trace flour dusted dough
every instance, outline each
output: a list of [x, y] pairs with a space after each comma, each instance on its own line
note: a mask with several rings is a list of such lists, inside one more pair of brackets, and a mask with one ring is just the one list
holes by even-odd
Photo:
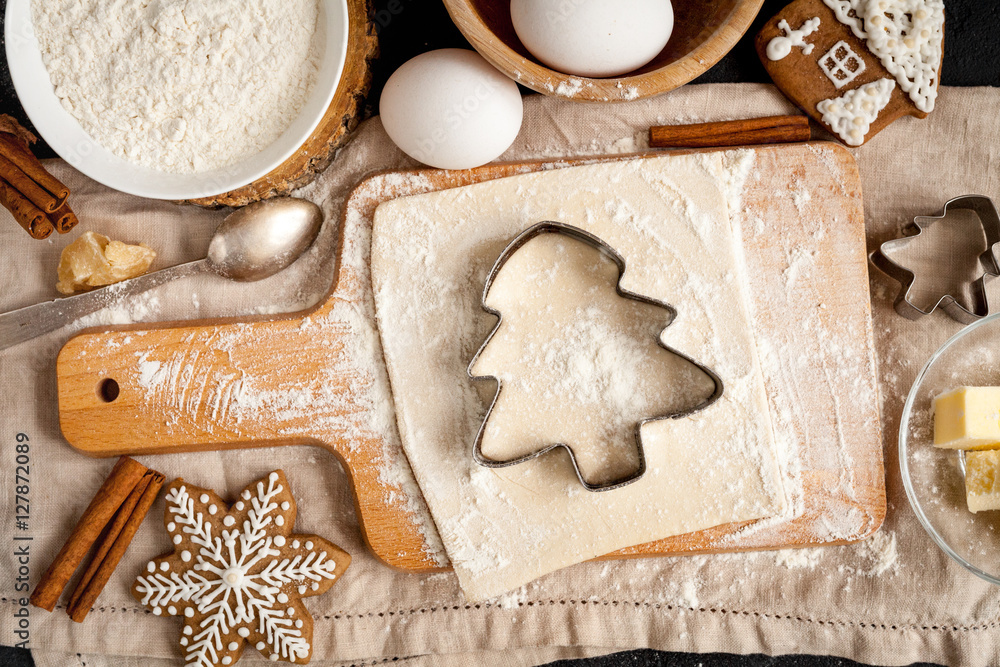
[[[372, 245], [372, 269], [377, 311], [403, 445], [467, 598], [478, 601], [501, 594], [556, 569], [629, 546], [730, 522], [750, 520], [782, 513], [784, 505], [767, 404], [748, 309], [742, 257], [719, 183], [734, 180], [735, 163], [749, 154], [715, 153], [595, 164], [523, 175], [386, 202], [376, 210]], [[467, 378], [466, 367], [496, 321], [479, 304], [485, 277], [509, 239], [541, 220], [555, 220], [580, 227], [600, 237], [625, 257], [628, 267], [621, 287], [675, 305], [679, 315], [663, 335], [664, 343], [715, 371], [726, 386], [723, 396], [707, 409], [685, 418], [648, 423], [642, 431], [648, 470], [639, 481], [612, 491], [596, 493], [583, 490], [563, 450], [511, 467], [491, 470], [474, 463], [471, 448], [494, 388]]]
[[634, 476], [640, 468], [635, 427], [646, 419], [686, 412], [707, 404], [716, 392], [716, 382], [695, 364], [658, 345], [658, 337], [671, 319], [670, 309], [617, 295], [618, 265], [597, 248], [565, 234], [545, 233], [531, 238], [506, 260], [492, 282], [485, 304], [502, 315], [502, 323], [472, 366], [473, 375], [498, 377], [502, 386], [482, 435], [481, 453], [497, 462], [515, 460], [561, 442], [572, 449], [583, 479], [590, 485], [606, 485]]

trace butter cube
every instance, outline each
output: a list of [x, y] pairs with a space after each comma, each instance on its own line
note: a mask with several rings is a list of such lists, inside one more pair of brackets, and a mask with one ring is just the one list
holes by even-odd
[[960, 387], [935, 398], [934, 431], [934, 445], [943, 448], [971, 450], [1000, 448], [1000, 387]]
[[974, 513], [985, 510], [995, 510], [1000, 509], [1000, 450], [970, 452], [966, 454], [966, 484], [967, 502], [969, 510]]
[[143, 274], [148, 270], [156, 256], [155, 252], [145, 244], [129, 245], [94, 232], [88, 231], [63, 249], [57, 271], [59, 280], [55, 289], [64, 294], [69, 294], [111, 284]]

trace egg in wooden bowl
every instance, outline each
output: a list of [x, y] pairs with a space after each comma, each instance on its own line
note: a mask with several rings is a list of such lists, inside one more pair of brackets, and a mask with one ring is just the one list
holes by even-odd
[[[621, 75], [603, 78], [559, 71], [543, 64], [529, 50], [518, 36], [511, 13], [511, 0], [443, 0], [452, 18], [474, 48], [492, 64], [519, 83], [540, 93], [580, 101], [612, 102], [633, 100], [665, 93], [690, 81], [705, 72], [725, 55], [747, 30], [763, 4], [763, 0], [707, 0], [703, 2], [678, 2], [673, 5], [673, 25], [667, 43], [658, 54], [645, 64]], [[572, 0], [559, 4], [555, 14], [548, 15], [557, 30], [573, 24], [572, 13], [580, 11], [589, 0]]]

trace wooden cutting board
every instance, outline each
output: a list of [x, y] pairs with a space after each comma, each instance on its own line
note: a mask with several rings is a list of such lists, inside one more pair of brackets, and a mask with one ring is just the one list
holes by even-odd
[[[81, 333], [67, 342], [56, 361], [61, 429], [72, 446], [92, 456], [307, 444], [322, 446], [338, 456], [350, 476], [363, 535], [374, 554], [390, 566], [411, 571], [439, 570], [404, 487], [385, 471], [386, 460], [400, 456], [398, 439], [388, 442], [366, 425], [372, 406], [359, 388], [375, 380], [356, 359], [374, 333], [374, 309], [368, 264], [372, 218], [378, 204], [396, 197], [454, 187], [530, 171], [570, 166], [594, 160], [576, 160], [489, 165], [468, 171], [430, 171], [376, 174], [361, 182], [348, 198], [341, 224], [335, 282], [325, 301], [311, 311], [281, 316], [136, 325]], [[862, 200], [857, 165], [848, 151], [827, 142], [756, 147], [756, 161], [743, 198], [749, 224], [762, 227], [743, 237], [757, 328], [782, 341], [777, 362], [763, 365], [772, 414], [788, 413], [788, 398], [794, 393], [796, 407], [787, 415], [800, 448], [803, 512], [794, 519], [754, 526], [731, 524], [633, 547], [605, 557], [620, 558], [839, 544], [862, 539], [880, 526], [886, 512], [882, 447], [873, 349]], [[327, 397], [320, 410], [309, 412], [275, 398], [306, 387]], [[259, 398], [250, 411], [233, 400], [236, 378], [253, 378]], [[167, 368], [174, 369], [171, 379], [150, 390], [150, 375]], [[837, 373], [835, 364], [852, 358], [860, 373]], [[108, 402], [109, 379], [118, 384], [118, 396]], [[811, 258], [808, 271], [801, 271], [802, 257]], [[618, 156], [600, 159], [638, 159], [643, 156]]]

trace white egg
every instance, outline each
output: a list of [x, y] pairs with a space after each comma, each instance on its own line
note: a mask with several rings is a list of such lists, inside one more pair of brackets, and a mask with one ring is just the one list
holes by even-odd
[[670, 0], [511, 0], [511, 15], [515, 31], [527, 50], [546, 66], [564, 73], [590, 77], [613, 77], [638, 69], [656, 57], [666, 45], [672, 32], [674, 19]]
[[523, 104], [517, 85], [475, 52], [462, 49], [441, 49], [422, 54], [403, 64], [388, 80], [380, 98], [380, 114], [384, 128], [394, 143], [408, 155], [427, 165], [448, 169], [462, 169], [476, 167], [494, 160], [512, 144], [519, 131], [523, 116]]

